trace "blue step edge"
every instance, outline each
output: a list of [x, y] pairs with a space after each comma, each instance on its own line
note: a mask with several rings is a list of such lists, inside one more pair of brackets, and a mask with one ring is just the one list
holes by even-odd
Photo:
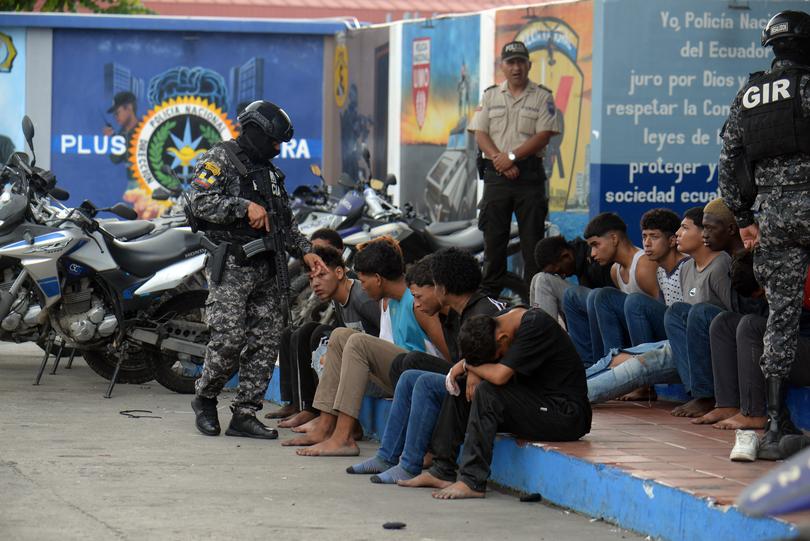
[[[528, 494], [540, 493], [547, 502], [653, 537], [671, 540], [698, 541], [709, 539], [734, 539], [738, 541], [756, 541], [794, 537], [799, 533], [795, 526], [775, 518], [755, 518], [744, 514], [734, 507], [718, 505], [710, 498], [699, 498], [685, 491], [652, 481], [633, 477], [630, 473], [609, 465], [593, 463], [536, 445], [518, 446], [513, 438], [503, 435], [496, 440], [490, 480], [506, 488]], [[392, 404], [391, 400], [368, 397], [364, 398], [359, 418], [367, 438], [380, 439]], [[267, 400], [280, 403], [280, 387], [271, 380], [266, 396]]]

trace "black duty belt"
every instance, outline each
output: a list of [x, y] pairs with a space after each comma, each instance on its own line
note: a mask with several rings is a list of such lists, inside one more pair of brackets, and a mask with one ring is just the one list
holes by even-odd
[[772, 185], [758, 186], [757, 190], [759, 194], [766, 194], [776, 192], [787, 192], [810, 191], [810, 182], [805, 182], [803, 183], [784, 185]]

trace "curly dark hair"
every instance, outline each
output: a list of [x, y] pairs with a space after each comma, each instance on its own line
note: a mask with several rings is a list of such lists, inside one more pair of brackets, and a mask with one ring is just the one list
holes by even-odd
[[479, 263], [470, 252], [452, 247], [440, 250], [431, 256], [430, 265], [434, 283], [438, 286], [443, 286], [448, 293], [458, 295], [474, 293], [479, 287], [482, 280], [482, 273]]
[[403, 277], [404, 271], [404, 265], [402, 253], [397, 243], [388, 237], [380, 237], [361, 246], [355, 257], [354, 270], [359, 273], [368, 274], [378, 274], [386, 280], [397, 280]]
[[[346, 266], [341, 253], [336, 248], [328, 247], [315, 247], [313, 253], [319, 256], [327, 267], [334, 269], [341, 267], [345, 269]], [[304, 267], [308, 273], [311, 269], [305, 264]]]
[[610, 212], [603, 212], [594, 217], [588, 224], [582, 236], [586, 239], [596, 236], [603, 236], [612, 232], [616, 232], [626, 236], [627, 226], [623, 220], [618, 214]]
[[698, 227], [703, 228], [703, 223], [704, 207], [694, 207], [687, 210], [684, 214], [684, 219], [688, 218]]
[[644, 213], [641, 219], [640, 224], [641, 230], [659, 230], [665, 234], [668, 238], [675, 235], [680, 226], [681, 219], [676, 213], [669, 209], [663, 208], [654, 208]]
[[548, 265], [558, 263], [565, 249], [572, 249], [571, 246], [562, 235], [549, 237], [539, 240], [535, 246], [534, 253], [535, 261], [539, 270], [543, 269]]
[[433, 275], [431, 271], [431, 261], [434, 255], [428, 255], [410, 265], [407, 267], [405, 278], [408, 285], [414, 285], [419, 287], [430, 286], [434, 285]]
[[335, 229], [327, 228], [321, 228], [312, 233], [311, 240], [323, 239], [338, 250], [343, 251], [344, 247], [343, 239]]
[[459, 333], [459, 342], [461, 357], [469, 364], [475, 366], [482, 364], [495, 362], [497, 347], [495, 336], [497, 325], [495, 317], [487, 315], [477, 315], [468, 319], [462, 326]]

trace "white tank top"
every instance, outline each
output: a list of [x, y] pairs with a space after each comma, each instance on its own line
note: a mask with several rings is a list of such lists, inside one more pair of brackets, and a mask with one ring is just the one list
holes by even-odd
[[621, 291], [627, 294], [638, 293], [644, 293], [638, 285], [636, 278], [636, 272], [637, 264], [640, 258], [644, 254], [643, 250], [638, 250], [634, 256], [629, 271], [629, 283], [624, 283], [620, 270], [621, 267], [619, 263], [614, 263], [613, 267], [616, 273], [618, 286]]

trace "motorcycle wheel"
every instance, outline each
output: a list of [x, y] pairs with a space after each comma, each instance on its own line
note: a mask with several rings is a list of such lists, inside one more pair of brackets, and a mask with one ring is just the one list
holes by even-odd
[[[193, 394], [195, 390], [195, 383], [202, 371], [203, 359], [173, 351], [161, 350], [151, 346], [145, 347], [149, 353], [149, 361], [154, 379], [165, 388], [180, 394]], [[153, 318], [158, 319], [170, 313], [176, 314], [172, 319], [197, 323], [205, 323], [205, 303], [209, 292], [202, 290], [187, 292], [176, 296], [166, 302], [155, 311]], [[207, 333], [200, 337], [208, 342]]]
[[[117, 383], [138, 384], [145, 383], [153, 379], [152, 371], [147, 361], [148, 353], [142, 349], [138, 351], [132, 346], [127, 358], [122, 364], [117, 379]], [[107, 380], [111, 380], [118, 362], [114, 355], [110, 355], [104, 350], [93, 350], [85, 350], [81, 352], [86, 364], [96, 373]]]

